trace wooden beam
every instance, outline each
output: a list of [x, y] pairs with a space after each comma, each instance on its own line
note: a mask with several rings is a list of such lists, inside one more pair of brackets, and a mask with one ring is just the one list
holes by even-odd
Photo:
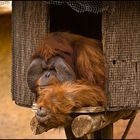
[[[103, 137], [105, 133], [109, 133], [114, 130], [109, 127], [108, 125], [109, 125], [119, 120], [120, 119], [129, 119], [132, 115], [133, 111], [124, 111], [108, 112], [102, 111], [105, 110], [101, 107], [84, 107], [86, 108], [82, 108], [71, 113], [75, 113], [80, 115], [76, 117], [75, 117], [73, 121], [71, 127], [70, 125], [68, 130], [66, 127], [65, 132], [66, 130], [66, 135], [69, 137], [73, 136], [74, 137], [79, 138], [83, 137], [88, 134], [95, 132], [95, 131], [103, 129], [103, 130], [100, 132]], [[31, 122], [32, 122], [31, 125], [32, 130], [34, 133], [35, 134], [40, 134], [47, 131], [52, 128], [47, 128], [47, 125], [43, 125], [38, 122], [35, 117], [34, 117]], [[97, 134], [98, 133], [95, 133], [95, 138]], [[71, 130], [71, 134], [69, 133]], [[107, 131], [102, 131], [104, 130], [106, 130]], [[102, 128], [106, 128], [104, 129]], [[111, 135], [110, 137], [112, 137]], [[110, 129], [107, 129], [108, 128]], [[99, 136], [99, 133], [98, 134]]]
[[94, 139], [113, 139], [113, 123], [112, 123], [108, 125], [102, 129], [94, 132]]
[[78, 138], [90, 133], [92, 133], [98, 130], [100, 130], [109, 125], [110, 124], [111, 124], [119, 120], [119, 119], [123, 119], [128, 117], [129, 115], [130, 117], [133, 111], [117, 111], [115, 112], [107, 112], [99, 114], [85, 115], [79, 115], [78, 117], [74, 118], [73, 122], [72, 123], [72, 131], [75, 136], [76, 137]]

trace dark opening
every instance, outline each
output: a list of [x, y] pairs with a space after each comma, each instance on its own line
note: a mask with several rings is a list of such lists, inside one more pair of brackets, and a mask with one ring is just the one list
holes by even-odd
[[113, 60], [113, 64], [115, 65], [116, 64], [116, 60]]
[[69, 32], [78, 34], [93, 38], [100, 40], [101, 40], [101, 14], [95, 14], [90, 12], [78, 13], [68, 6], [66, 5], [50, 5], [50, 30], [51, 32], [62, 31], [67, 31]]

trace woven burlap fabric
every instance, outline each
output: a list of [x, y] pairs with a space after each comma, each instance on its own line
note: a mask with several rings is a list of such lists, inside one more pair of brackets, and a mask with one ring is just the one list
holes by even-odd
[[106, 2], [98, 1], [99, 0], [89, 1], [66, 1], [60, 0], [62, 1], [58, 0], [59, 1], [55, 0], [50, 0], [52, 1], [45, 0], [47, 1], [43, 1], [47, 3], [47, 4], [58, 5], [67, 5], [73, 9], [75, 11], [79, 13], [89, 12], [96, 13], [96, 14], [99, 13], [107, 11], [112, 11], [115, 7], [114, 2], [110, 1]]
[[13, 99], [15, 103], [22, 106], [31, 107], [34, 100], [34, 93], [31, 93], [28, 87], [27, 82], [27, 70], [30, 63], [30, 58], [35, 49], [39, 44], [48, 31], [49, 29], [49, 24], [47, 24], [49, 19], [48, 10], [47, 4], [43, 3], [40, 1], [14, 1], [12, 7], [13, 11], [12, 12], [12, 36], [13, 40], [12, 51], [12, 91]]
[[108, 96], [108, 106], [109, 110], [130, 109], [135, 109], [140, 107], [140, 2], [138, 1], [121, 1], [119, 2], [114, 2], [115, 6], [115, 10], [111, 13], [105, 12], [107, 13], [103, 13], [102, 18], [102, 29], [103, 37], [104, 51], [106, 62], [106, 74], [107, 78], [106, 85], [106, 92]]

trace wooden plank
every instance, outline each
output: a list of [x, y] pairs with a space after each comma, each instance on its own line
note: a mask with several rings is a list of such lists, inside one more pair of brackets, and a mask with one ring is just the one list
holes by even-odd
[[84, 113], [89, 113], [87, 114], [94, 113], [105, 112], [105, 108], [100, 106], [96, 106], [98, 107], [83, 107], [79, 109], [73, 111], [70, 113], [81, 113], [79, 114]]
[[[104, 107], [98, 106], [96, 107], [82, 107], [71, 112], [69, 112], [73, 114], [74, 113], [82, 114], [83, 113], [89, 113], [87, 114], [94, 113], [92, 114], [97, 113], [105, 112], [106, 111]], [[33, 112], [37, 112], [37, 105], [35, 102], [32, 106], [32, 110]]]

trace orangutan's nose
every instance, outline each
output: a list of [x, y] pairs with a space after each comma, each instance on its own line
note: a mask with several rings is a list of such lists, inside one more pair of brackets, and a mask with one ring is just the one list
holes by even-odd
[[47, 112], [45, 108], [44, 107], [40, 107], [37, 109], [37, 113], [36, 114], [41, 117], [45, 117], [47, 114]]

